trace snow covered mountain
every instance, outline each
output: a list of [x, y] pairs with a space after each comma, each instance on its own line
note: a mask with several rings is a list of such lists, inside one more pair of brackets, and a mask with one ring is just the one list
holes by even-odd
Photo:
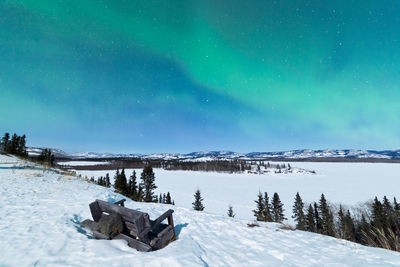
[[[186, 154], [151, 154], [147, 155], [139, 154], [125, 154], [97, 153], [89, 152], [68, 154], [58, 149], [52, 149], [52, 150], [56, 157], [76, 159], [90, 159], [113, 158], [118, 158], [133, 157], [147, 159], [174, 160], [191, 160], [195, 161], [218, 160], [247, 159], [245, 160], [269, 159], [273, 158], [288, 159], [319, 159], [324, 158], [347, 159], [400, 159], [400, 149], [394, 150], [385, 150], [381, 151], [371, 150], [351, 150], [347, 149], [341, 150], [334, 149], [318, 150], [306, 150], [308, 149], [277, 152], [262, 152], [240, 153], [229, 151], [210, 151], [194, 152]], [[40, 154], [41, 148], [29, 148], [28, 151], [30, 155], [36, 155]]]
[[29, 163], [0, 154], [0, 236], [0, 266], [178, 266], [400, 266], [400, 253], [383, 249], [367, 247], [347, 241], [303, 231], [293, 231], [281, 229], [279, 224], [269, 223], [260, 223], [259, 227], [247, 227], [251, 221], [235, 219], [205, 212], [198, 212], [177, 206], [152, 203], [138, 203], [128, 199], [125, 203], [127, 207], [149, 213], [151, 218], [157, 217], [170, 208], [175, 210], [174, 215], [175, 229], [178, 239], [163, 249], [150, 253], [138, 252], [132, 249], [122, 240], [95, 240], [90, 233], [80, 226], [79, 222], [90, 217], [88, 204], [97, 198], [111, 202], [119, 200], [123, 197], [113, 192], [112, 188], [105, 188], [72, 176], [66, 176], [57, 172], [40, 170], [39, 165], [34, 168], [20, 168]]

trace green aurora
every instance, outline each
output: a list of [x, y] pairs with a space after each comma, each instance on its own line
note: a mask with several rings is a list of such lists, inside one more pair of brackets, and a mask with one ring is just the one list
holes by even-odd
[[398, 147], [400, 139], [400, 101], [400, 1], [160, 1], [88, 0], [84, 1], [34, 0], [16, 1], [4, 0], [0, 5], [0, 130], [24, 132], [30, 136], [30, 144], [53, 146], [75, 151], [87, 150], [129, 152], [181, 152], [206, 149], [230, 149], [240, 151], [264, 151], [303, 148], [356, 148], [381, 149]]

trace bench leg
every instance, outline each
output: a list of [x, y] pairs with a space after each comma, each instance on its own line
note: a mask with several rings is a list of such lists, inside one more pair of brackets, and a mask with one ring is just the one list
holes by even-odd
[[172, 215], [168, 217], [168, 223], [171, 227], [172, 226], [173, 235], [173, 239], [171, 240], [176, 240], [176, 236], [174, 228], [174, 224]]

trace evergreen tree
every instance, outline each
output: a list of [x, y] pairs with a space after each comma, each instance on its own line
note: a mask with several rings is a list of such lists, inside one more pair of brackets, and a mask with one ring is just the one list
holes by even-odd
[[228, 211], [227, 215], [230, 217], [234, 218], [235, 216], [234, 212], [233, 211], [233, 207], [230, 205], [229, 204]]
[[398, 229], [400, 230], [400, 205], [397, 201], [395, 196], [393, 202], [393, 210], [396, 223]]
[[137, 199], [138, 202], [142, 202], [144, 197], [144, 193], [143, 190], [142, 185], [139, 184], [138, 188]]
[[109, 188], [110, 186], [110, 178], [108, 173], [107, 172], [105, 179], [105, 186]]
[[5, 133], [1, 140], [0, 150], [4, 150], [2, 151], [7, 152], [8, 144], [10, 140], [10, 135], [9, 133]]
[[385, 219], [383, 213], [383, 207], [381, 202], [375, 197], [374, 201], [372, 205], [372, 224], [375, 228], [382, 229], [383, 229]]
[[334, 230], [334, 226], [333, 215], [325, 198], [324, 194], [322, 194], [319, 203], [319, 211], [321, 215], [322, 229], [322, 234], [333, 236], [335, 235]]
[[165, 204], [163, 200], [165, 199], [162, 198], [162, 194], [160, 192], [159, 199], [159, 203]]
[[12, 154], [16, 154], [17, 148], [19, 142], [19, 138], [15, 132], [12, 136], [11, 141], [9, 148], [9, 149], [8, 153]]
[[39, 162], [47, 164], [51, 166], [53, 166], [54, 162], [54, 156], [51, 151], [50, 149], [43, 149], [37, 159]]
[[116, 175], [117, 179], [115, 181], [114, 187], [117, 192], [122, 194], [124, 195], [128, 195], [129, 192], [128, 191], [127, 179], [126, 178], [125, 171], [123, 168], [120, 174], [118, 170], [117, 171]]
[[141, 175], [141, 184], [143, 188], [144, 192], [144, 202], [153, 202], [154, 198], [154, 191], [157, 187], [155, 184], [155, 177], [152, 166], [150, 165], [145, 165]]
[[137, 186], [136, 175], [135, 169], [130, 177], [128, 186], [129, 194], [130, 198], [135, 201], [137, 201], [138, 190]]
[[278, 193], [275, 192], [273, 196], [272, 205], [273, 222], [278, 222], [280, 223], [287, 218], [284, 217], [283, 211], [284, 213], [283, 205], [280, 200]]
[[204, 209], [204, 207], [202, 203], [203, 199], [201, 196], [201, 193], [199, 189], [197, 189], [194, 195], [195, 201], [191, 204], [193, 205], [193, 209], [197, 211], [203, 211]]
[[315, 228], [315, 232], [320, 233], [322, 232], [322, 224], [321, 217], [320, 217], [318, 209], [319, 209], [317, 204], [318, 203], [314, 202], [314, 216]]
[[350, 241], [355, 241], [356, 239], [356, 231], [353, 218], [352, 218], [349, 210], [347, 210], [347, 212], [345, 216], [344, 217], [343, 238]]
[[311, 204], [310, 204], [308, 208], [307, 214], [306, 225], [306, 230], [312, 232], [316, 232], [315, 219], [314, 209], [313, 208]]
[[360, 243], [364, 245], [367, 245], [368, 243], [367, 238], [368, 240], [367, 236], [369, 236], [371, 232], [371, 225], [367, 221], [364, 214], [362, 214], [361, 219], [361, 220], [358, 225], [356, 233], [356, 242]]
[[292, 218], [296, 221], [296, 229], [303, 230], [305, 230], [306, 220], [306, 218], [304, 212], [304, 204], [299, 194], [299, 192], [298, 191], [295, 197], [295, 202], [293, 206], [293, 214]]
[[269, 200], [269, 197], [267, 192], [264, 192], [264, 197], [263, 201], [264, 201], [263, 207], [264, 205], [263, 216], [263, 220], [266, 222], [271, 222], [273, 221], [271, 207]]
[[338, 213], [338, 230], [339, 237], [344, 238], [345, 228], [345, 217], [344, 212], [342, 206], [343, 205], [340, 205]]
[[164, 193], [164, 195], [165, 203], [168, 204], [172, 204], [170, 192], [167, 192], [167, 193], [166, 197]]
[[382, 207], [383, 217], [385, 220], [385, 225], [386, 229], [388, 227], [392, 228], [394, 226], [395, 222], [395, 212], [393, 207], [390, 202], [386, 196], [384, 196], [383, 201]]
[[255, 216], [257, 221], [266, 221], [264, 216], [265, 204], [262, 193], [261, 194], [261, 190], [258, 195], [258, 196], [257, 200], [253, 201], [255, 202], [257, 206], [255, 210], [253, 210], [254, 216]]
[[23, 136], [19, 138], [19, 141], [17, 145], [16, 154], [22, 157], [27, 157], [28, 155], [26, 149], [26, 135], [23, 135]]

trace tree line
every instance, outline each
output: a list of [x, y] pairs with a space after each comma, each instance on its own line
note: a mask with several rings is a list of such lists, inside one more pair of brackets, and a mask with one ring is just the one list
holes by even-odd
[[[175, 205], [174, 200], [172, 200], [170, 192], [165, 193], [158, 196], [153, 192], [157, 187], [155, 183], [155, 175], [153, 169], [151, 165], [145, 165], [141, 174], [140, 178], [140, 182], [137, 181], [136, 171], [134, 170], [131, 176], [127, 177], [125, 173], [125, 169], [120, 170], [122, 171], [116, 170], [114, 177], [114, 188], [116, 192], [121, 194], [135, 201], [140, 202], [153, 202], [166, 204], [170, 204]], [[93, 176], [90, 181], [102, 186], [109, 187], [111, 186], [109, 174], [107, 173], [105, 177], [99, 177], [96, 182]]]
[[[294, 199], [294, 203], [292, 209], [293, 215], [292, 217], [296, 223], [296, 229], [317, 233], [347, 240], [369, 246], [379, 247], [396, 251], [400, 251], [400, 205], [395, 198], [391, 201], [384, 195], [382, 202], [375, 197], [373, 203], [366, 205], [365, 210], [357, 212], [352, 212], [348, 209], [344, 209], [341, 204], [337, 212], [332, 208], [322, 193], [318, 202], [313, 202], [306, 207], [299, 193], [297, 193]], [[253, 212], [257, 221], [270, 222], [282, 222], [286, 219], [283, 214], [284, 210], [278, 194], [274, 193], [271, 203], [269, 201], [268, 193], [264, 192], [264, 196], [260, 191], [256, 201], [256, 208]]]
[[176, 170], [199, 171], [205, 171], [224, 172], [228, 172], [233, 173], [238, 172], [242, 172], [246, 170], [250, 170], [251, 166], [246, 161], [240, 160], [234, 160], [230, 161], [226, 160], [197, 161], [187, 161], [173, 160], [171, 161], [166, 161], [161, 163], [161, 167], [167, 170]]
[[28, 157], [28, 154], [26, 150], [26, 135], [18, 136], [15, 132], [10, 139], [10, 135], [9, 133], [5, 133], [0, 142], [0, 150], [4, 152], [5, 153], [14, 155], [26, 158]]
[[19, 136], [15, 132], [11, 137], [9, 133], [5, 133], [0, 140], [0, 150], [4, 153], [13, 155], [17, 156], [44, 164], [47, 164], [53, 167], [54, 163], [54, 156], [50, 149], [43, 149], [40, 154], [36, 158], [32, 157], [29, 157], [27, 150], [26, 143], [26, 135]]

